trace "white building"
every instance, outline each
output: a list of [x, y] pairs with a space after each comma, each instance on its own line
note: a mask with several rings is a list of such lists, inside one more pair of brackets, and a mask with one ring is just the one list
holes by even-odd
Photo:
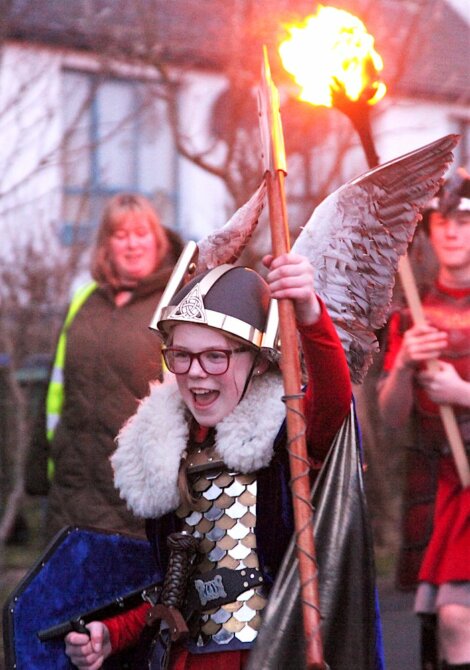
[[[247, 79], [247, 96], [252, 95], [261, 59], [261, 44], [269, 39], [274, 50], [281, 20], [299, 18], [313, 12], [311, 2], [280, 0], [264, 3], [245, 0], [171, 0], [141, 0], [131, 3], [121, 0], [73, 0], [15, 0], [9, 15], [0, 68], [0, 227], [3, 240], [36, 240], [50, 248], [70, 245], [73, 241], [88, 244], [106, 198], [122, 189], [143, 192], [154, 201], [165, 223], [179, 231], [184, 238], [196, 238], [225, 222], [234, 206], [222, 179], [199, 168], [177, 150], [170, 126], [166, 97], [168, 93], [148, 55], [182, 74], [178, 77], [177, 112], [184, 142], [205, 158], [210, 147], [213, 164], [226, 158], [227, 146], [209, 132], [211, 106], [227, 88], [227, 73], [234, 69]], [[468, 71], [469, 24], [445, 0], [342, 0], [333, 4], [360, 15], [376, 38], [376, 48], [383, 54], [388, 95], [372, 112], [372, 127], [379, 159], [383, 162], [451, 132], [460, 132], [464, 137], [457, 151], [456, 163], [470, 167], [470, 81]], [[318, 113], [323, 126], [309, 129], [302, 142], [293, 143], [287, 191], [293, 202], [309, 202], [368, 168], [350, 122], [337, 111]], [[283, 112], [287, 149], [290, 141], [290, 107], [286, 105]], [[339, 136], [346, 136], [346, 151], [338, 158]], [[272, 69], [275, 77], [283, 78], [275, 61]], [[323, 183], [327, 171], [333, 170], [333, 178]], [[261, 16], [264, 22], [258, 34]]]

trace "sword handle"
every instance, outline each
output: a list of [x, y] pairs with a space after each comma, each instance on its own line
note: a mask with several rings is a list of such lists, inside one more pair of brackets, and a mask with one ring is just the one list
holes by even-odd
[[170, 534], [167, 539], [167, 544], [170, 550], [168, 566], [163, 585], [161, 599], [162, 604], [180, 609], [184, 602], [191, 565], [191, 561], [198, 547], [198, 539], [186, 533], [179, 532]]
[[185, 598], [191, 566], [191, 562], [200, 541], [191, 535], [181, 532], [169, 534], [167, 544], [170, 550], [168, 566], [161, 593], [161, 602], [148, 611], [146, 619], [147, 625], [152, 625], [157, 621], [165, 621], [169, 627], [172, 641], [180, 640], [187, 636], [189, 631], [180, 611]]

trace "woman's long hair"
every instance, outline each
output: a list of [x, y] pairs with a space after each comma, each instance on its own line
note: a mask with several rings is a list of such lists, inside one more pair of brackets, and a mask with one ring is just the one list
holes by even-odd
[[115, 288], [119, 286], [122, 282], [116, 271], [111, 254], [109, 240], [119, 226], [123, 216], [130, 212], [136, 212], [144, 215], [150, 226], [154, 235], [157, 252], [157, 258], [156, 269], [169, 250], [169, 240], [150, 201], [141, 195], [129, 193], [123, 193], [115, 196], [110, 199], [105, 207], [96, 238], [95, 247], [92, 255], [91, 272], [94, 279], [100, 284], [107, 284]]

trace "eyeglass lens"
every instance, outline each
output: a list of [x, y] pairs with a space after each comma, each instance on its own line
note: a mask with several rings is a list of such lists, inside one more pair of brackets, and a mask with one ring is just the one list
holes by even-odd
[[233, 350], [209, 350], [201, 352], [190, 352], [182, 350], [172, 349], [167, 349], [163, 351], [165, 361], [169, 370], [175, 374], [186, 374], [190, 369], [195, 357], [204, 371], [208, 374], [220, 375], [225, 373], [228, 369], [231, 354], [246, 350], [243, 348]]

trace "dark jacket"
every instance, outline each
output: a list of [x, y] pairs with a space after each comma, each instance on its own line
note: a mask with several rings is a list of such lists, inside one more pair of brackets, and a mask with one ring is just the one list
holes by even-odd
[[100, 287], [93, 292], [76, 315], [68, 331], [64, 377], [64, 403], [60, 420], [51, 445], [50, 454], [54, 462], [54, 477], [49, 491], [47, 533], [52, 536], [65, 525], [75, 524], [142, 534], [144, 524], [132, 515], [114, 487], [112, 470], [109, 458], [115, 448], [115, 438], [123, 424], [136, 410], [139, 400], [148, 394], [150, 381], [160, 378], [162, 374], [159, 337], [148, 327], [180, 250], [179, 241], [177, 247], [161, 268], [156, 273], [139, 284], [128, 303], [118, 308], [114, 303], [113, 294], [109, 287]]

